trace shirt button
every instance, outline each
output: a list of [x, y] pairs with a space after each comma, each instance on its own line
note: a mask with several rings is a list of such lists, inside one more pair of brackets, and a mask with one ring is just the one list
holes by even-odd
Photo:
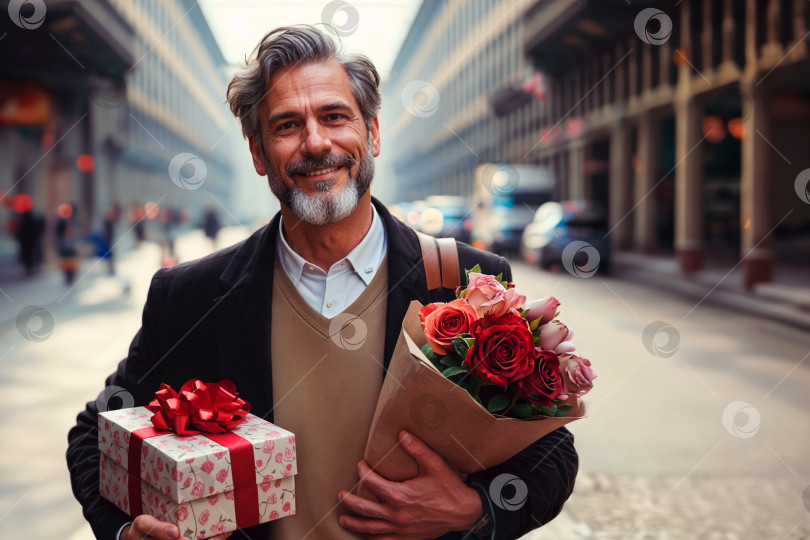
[[311, 271], [314, 271], [315, 269], [314, 265], [308, 265], [308, 269]]
[[332, 308], [333, 304], [333, 302], [332, 301], [328, 301], [326, 304], [327, 308]]
[[365, 268], [365, 273], [368, 274], [372, 273], [373, 269], [374, 268], [370, 266]]

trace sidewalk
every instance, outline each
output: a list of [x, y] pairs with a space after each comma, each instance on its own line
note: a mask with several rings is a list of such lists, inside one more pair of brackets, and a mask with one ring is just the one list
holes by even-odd
[[733, 269], [707, 268], [689, 277], [680, 274], [675, 258], [621, 252], [613, 255], [614, 275], [619, 278], [692, 297], [701, 304], [714, 304], [758, 317], [763, 317], [810, 331], [810, 277], [796, 269], [777, 269], [774, 282], [757, 284], [750, 293], [742, 288], [742, 270], [739, 266]]

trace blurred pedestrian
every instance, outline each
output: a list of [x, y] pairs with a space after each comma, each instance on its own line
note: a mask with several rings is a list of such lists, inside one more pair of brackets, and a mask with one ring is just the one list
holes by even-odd
[[145, 212], [142, 206], [138, 203], [133, 203], [130, 207], [129, 213], [130, 215], [130, 219], [133, 223], [133, 229], [135, 233], [137, 245], [139, 246], [145, 239], [145, 226], [144, 224]]
[[33, 208], [34, 204], [33, 198], [27, 194], [21, 194], [14, 197], [13, 207], [15, 214], [14, 233], [19, 246], [19, 260], [27, 276], [33, 275], [36, 268], [41, 262], [41, 242], [44, 226], [42, 218], [36, 215]]
[[175, 251], [175, 242], [177, 234], [177, 211], [168, 205], [162, 209], [160, 213], [160, 220], [163, 229], [163, 233], [162, 252], [163, 250], [162, 265], [165, 267], [170, 267], [177, 263]]
[[120, 216], [120, 205], [111, 204], [105, 211], [102, 226], [102, 233], [101, 237], [105, 249], [99, 251], [99, 257], [107, 261], [109, 275], [115, 275], [115, 270], [114, 253], [113, 248], [115, 237], [115, 227]]
[[221, 226], [216, 212], [210, 204], [204, 206], [203, 223], [203, 229], [206, 236], [211, 240], [213, 249], [216, 249], [216, 238]]
[[63, 271], [66, 285], [71, 285], [74, 281], [76, 272], [79, 266], [78, 237], [77, 230], [74, 220], [74, 215], [73, 206], [69, 203], [61, 203], [57, 209], [58, 219], [56, 230], [57, 236], [57, 248], [59, 259], [59, 267]]

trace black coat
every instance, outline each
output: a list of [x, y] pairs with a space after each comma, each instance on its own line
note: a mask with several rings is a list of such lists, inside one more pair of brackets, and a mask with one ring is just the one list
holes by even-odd
[[[132, 394], [136, 405], [147, 405], [162, 381], [177, 389], [189, 378], [216, 381], [226, 378], [234, 382], [242, 397], [251, 403], [251, 411], [272, 421], [272, 391], [270, 349], [272, 275], [279, 216], [244, 241], [199, 260], [158, 271], [153, 278], [143, 312], [142, 327], [133, 339], [128, 355], [105, 383], [124, 388]], [[481, 494], [488, 492], [489, 481], [503, 473], [513, 474], [527, 483], [529, 491], [527, 502], [518, 510], [505, 510], [500, 500], [486, 502], [494, 511], [496, 539], [516, 538], [556, 517], [572, 491], [579, 462], [570, 433], [563, 427], [540, 440], [501, 465], [470, 476], [467, 482], [477, 483]], [[393, 217], [376, 199], [374, 203], [388, 233], [388, 300], [385, 345], [385, 367], [389, 363], [406, 310], [413, 299], [425, 303], [454, 299], [454, 291], [440, 289], [428, 295], [419, 241], [413, 231]], [[99, 495], [99, 459], [96, 402], [89, 402], [68, 435], [67, 459], [73, 490], [97, 538], [113, 540], [116, 532], [130, 518]], [[511, 279], [511, 271], [505, 259], [460, 243], [458, 247], [462, 278], [464, 270], [480, 263], [483, 272]], [[266, 525], [245, 530], [254, 538], [267, 539]], [[504, 492], [507, 502], [514, 495]]]

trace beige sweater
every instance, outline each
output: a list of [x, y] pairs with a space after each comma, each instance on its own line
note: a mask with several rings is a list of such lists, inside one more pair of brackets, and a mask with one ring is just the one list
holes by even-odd
[[271, 344], [274, 409], [274, 423], [295, 433], [299, 473], [295, 478], [296, 515], [272, 522], [270, 537], [275, 540], [322, 539], [356, 539], [361, 537], [341, 528], [337, 518], [348, 510], [336, 498], [340, 490], [354, 490], [358, 482], [357, 463], [361, 460], [382, 383], [387, 296], [387, 258], [361, 296], [342, 313], [330, 320], [316, 311], [300, 296], [276, 259], [274, 273]]

